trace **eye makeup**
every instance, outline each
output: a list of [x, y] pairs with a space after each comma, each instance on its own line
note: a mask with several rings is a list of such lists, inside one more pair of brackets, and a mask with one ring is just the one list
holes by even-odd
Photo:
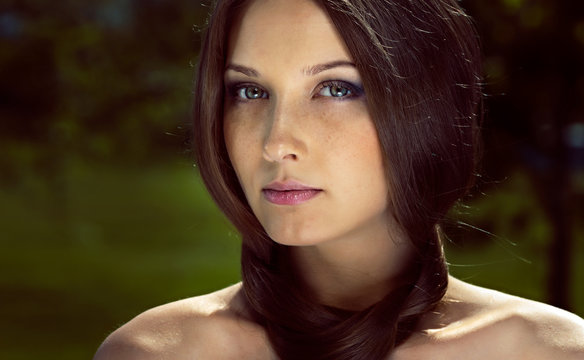
[[360, 97], [364, 95], [364, 91], [362, 87], [347, 81], [341, 80], [328, 80], [322, 82], [316, 87], [314, 98], [331, 97], [336, 100], [345, 100], [352, 99]]
[[[312, 99], [322, 99], [331, 98], [336, 101], [349, 100], [359, 98], [365, 95], [364, 89], [360, 86], [348, 81], [342, 80], [326, 80], [319, 83], [312, 92]], [[226, 95], [236, 101], [243, 102], [269, 99], [270, 95], [264, 88], [253, 82], [226, 81], [225, 86]]]
[[263, 88], [257, 84], [249, 82], [239, 82], [235, 81], [233, 82], [225, 82], [225, 88], [226, 94], [232, 99], [236, 101], [243, 102], [258, 100], [269, 99], [269, 93]]

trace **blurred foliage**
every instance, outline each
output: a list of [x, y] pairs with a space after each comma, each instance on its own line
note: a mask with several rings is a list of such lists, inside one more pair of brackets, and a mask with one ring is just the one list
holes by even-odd
[[[239, 243], [237, 235], [211, 202], [192, 165], [189, 141], [191, 88], [200, 37], [198, 29], [204, 25], [207, 7], [197, 1], [127, 0], [74, 1], [0, 0], [0, 320], [0, 359], [88, 359], [108, 333], [143, 310], [162, 303], [211, 291], [239, 280]], [[566, 307], [584, 315], [584, 90], [584, 3], [564, 0], [466, 0], [461, 3], [475, 19], [484, 45], [486, 82], [485, 155], [476, 191], [452, 211], [446, 246], [451, 273], [472, 282], [538, 300], [554, 301], [554, 274], [565, 274], [557, 270], [557, 254], [569, 253], [563, 260], [571, 271], [559, 281], [570, 293]]]
[[484, 47], [487, 115], [485, 128], [484, 185], [494, 180], [502, 180], [519, 170], [529, 175], [531, 194], [538, 200], [534, 205], [540, 207], [549, 226], [547, 245], [540, 250], [547, 254], [548, 271], [543, 279], [547, 293], [546, 300], [557, 306], [568, 308], [576, 306], [572, 300], [574, 278], [579, 275], [572, 270], [579, 265], [573, 258], [579, 244], [574, 240], [579, 238], [582, 226], [584, 194], [582, 190], [584, 169], [584, 69], [581, 65], [584, 61], [584, 3], [564, 0], [502, 0], [494, 1], [462, 1], [476, 20]]
[[[184, 127], [189, 121], [192, 68], [199, 45], [198, 32], [193, 31], [193, 24], [203, 24], [203, 8], [194, 1], [170, 2], [152, 0], [136, 1], [125, 0], [77, 2], [72, 0], [55, 2], [27, 0], [10, 2], [0, 7], [0, 34], [2, 41], [0, 56], [0, 116], [3, 120], [0, 126], [0, 139], [6, 148], [12, 141], [32, 143], [37, 151], [33, 165], [50, 173], [54, 165], [71, 153], [88, 158], [110, 161], [121, 158], [130, 161], [150, 159], [170, 150], [181, 151], [188, 147], [173, 137], [185, 138]], [[3, 179], [18, 179], [18, 174], [9, 173], [23, 161], [16, 156], [3, 159]], [[14, 150], [17, 156], [21, 148], [19, 143]]]
[[108, 333], [145, 309], [171, 301], [207, 292], [239, 281], [239, 247], [237, 237], [212, 203], [190, 163], [177, 161], [163, 165], [153, 165], [146, 169], [72, 162], [62, 176], [67, 180], [66, 197], [57, 203], [50, 185], [37, 177], [23, 178], [20, 184], [0, 192], [3, 243], [0, 255], [0, 357], [6, 359], [72, 359], [89, 358]]

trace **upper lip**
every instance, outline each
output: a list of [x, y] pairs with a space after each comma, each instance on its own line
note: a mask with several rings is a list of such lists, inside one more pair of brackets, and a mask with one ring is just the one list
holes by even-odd
[[274, 181], [267, 185], [262, 189], [266, 190], [285, 191], [312, 190], [321, 190], [321, 189], [306, 185], [296, 181], [289, 180], [287, 181]]

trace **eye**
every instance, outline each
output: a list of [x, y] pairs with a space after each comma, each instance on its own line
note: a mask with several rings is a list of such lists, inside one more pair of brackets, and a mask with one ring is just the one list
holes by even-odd
[[362, 91], [357, 87], [343, 81], [328, 81], [321, 84], [317, 96], [321, 96], [337, 98], [342, 99], [346, 98], [350, 98], [361, 95]]
[[235, 88], [235, 97], [246, 100], [263, 99], [268, 98], [268, 93], [261, 88], [257, 86], [249, 85], [242, 85]]

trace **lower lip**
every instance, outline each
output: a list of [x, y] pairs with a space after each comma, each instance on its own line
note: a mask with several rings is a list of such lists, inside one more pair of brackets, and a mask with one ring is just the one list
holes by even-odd
[[270, 202], [274, 204], [281, 205], [295, 205], [300, 204], [306, 202], [310, 200], [319, 194], [323, 190], [310, 189], [300, 190], [282, 191], [278, 191], [274, 190], [264, 189], [263, 193], [266, 199]]

